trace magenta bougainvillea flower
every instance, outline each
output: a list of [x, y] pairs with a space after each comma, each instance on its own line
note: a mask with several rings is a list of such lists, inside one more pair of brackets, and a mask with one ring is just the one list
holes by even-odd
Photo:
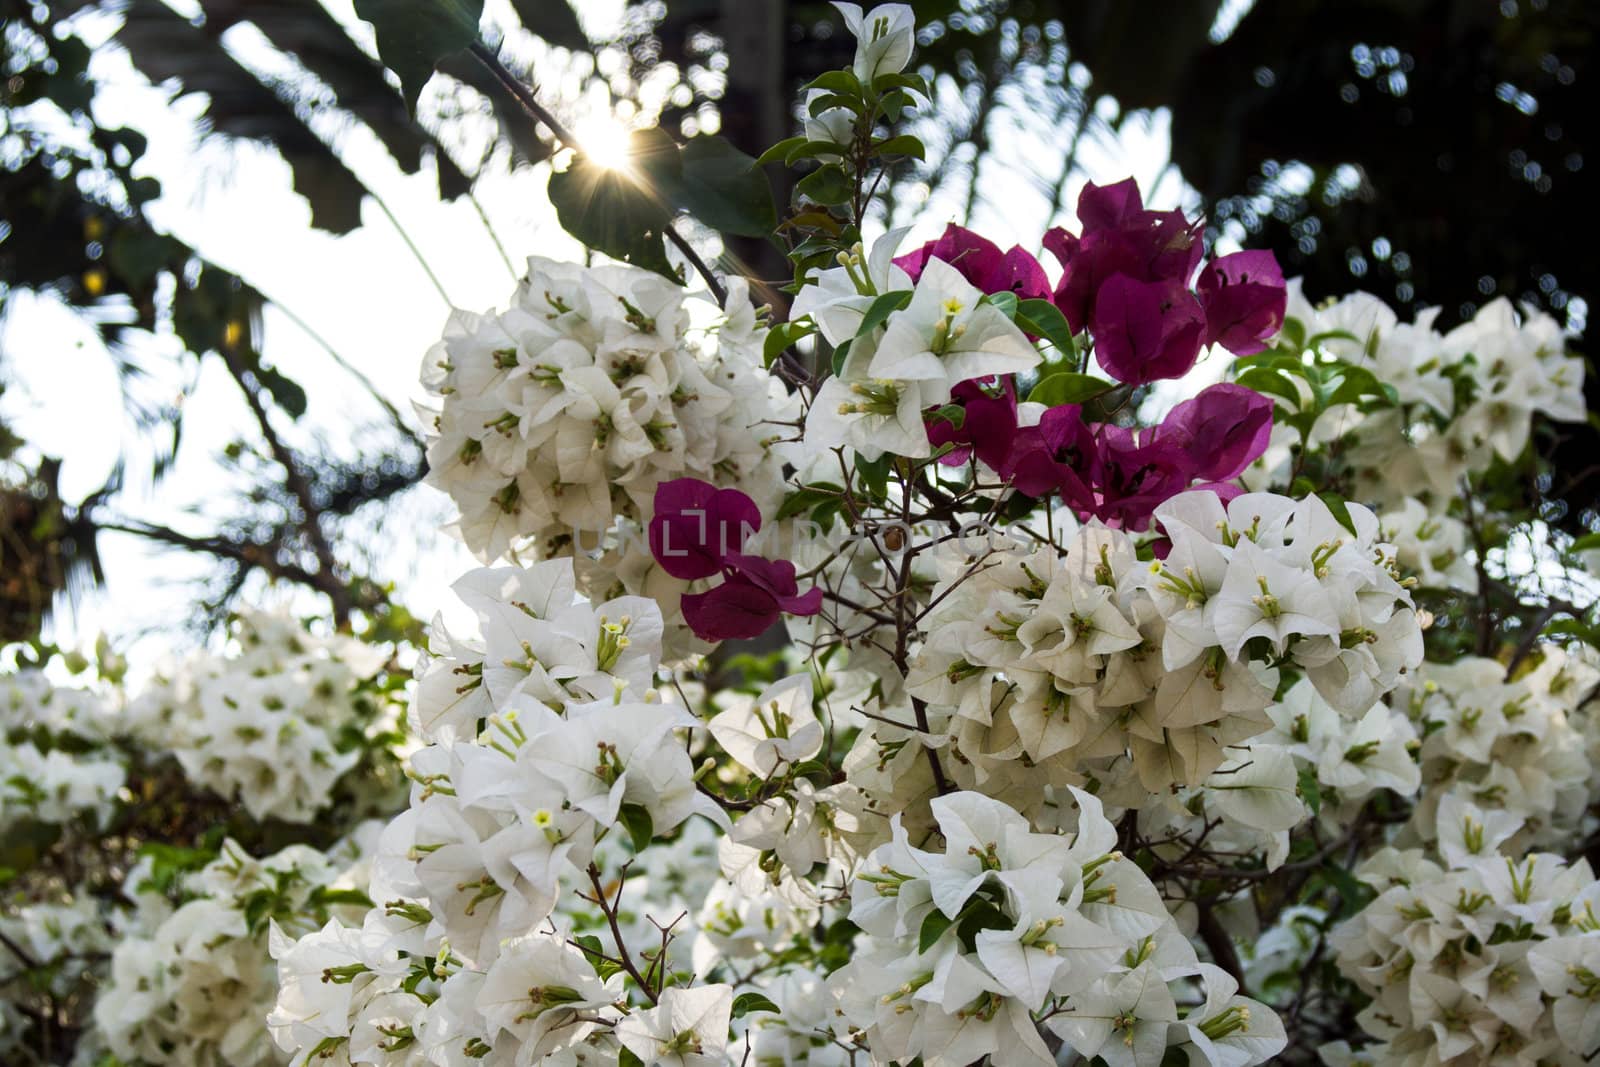
[[814, 615], [821, 609], [822, 590], [816, 587], [800, 594], [794, 565], [786, 560], [770, 560], [744, 552], [749, 540], [760, 530], [762, 516], [751, 498], [738, 490], [722, 489], [698, 479], [684, 478], [664, 482], [657, 487], [648, 532], [652, 555], [667, 573], [689, 581], [723, 575], [723, 583], [704, 592], [684, 595], [680, 601], [684, 617], [693, 632], [702, 639], [716, 641], [759, 636], [783, 614]]
[[1051, 297], [1051, 288], [1044, 270], [1035, 257], [1017, 245], [1003, 254], [997, 245], [977, 233], [951, 223], [940, 238], [895, 259], [894, 264], [905, 270], [913, 282], [918, 280], [929, 259], [939, 259], [952, 265], [972, 284], [985, 293], [1012, 292], [1020, 299], [1046, 299]]
[[1064, 266], [1052, 298], [1075, 331], [1090, 329], [1099, 365], [1118, 381], [1135, 385], [1182, 376], [1192, 368], [1205, 344], [1217, 344], [1240, 356], [1260, 352], [1283, 324], [1287, 295], [1281, 271], [1270, 251], [1241, 252], [1216, 259], [1201, 269], [1197, 286], [1191, 289], [1203, 255], [1201, 220], [1189, 221], [1181, 211], [1154, 211], [1144, 208], [1136, 183], [1130, 178], [1110, 186], [1086, 185], [1077, 206], [1081, 235], [1053, 228], [1043, 242]]
[[1090, 326], [1097, 297], [1106, 281], [1119, 274], [1139, 282], [1175, 282], [1185, 288], [1198, 265], [1203, 251], [1199, 238], [1202, 222], [1190, 222], [1181, 211], [1158, 212], [1145, 209], [1135, 180], [1130, 178], [1109, 186], [1087, 185], [1080, 195], [1077, 211], [1082, 231], [1078, 236], [1056, 227], [1045, 235], [1043, 246], [1061, 262], [1064, 273], [1054, 292], [1055, 302], [1075, 332]]
[[957, 446], [939, 458], [942, 464], [952, 466], [964, 465], [973, 454], [990, 467], [997, 468], [1009, 452], [1017, 423], [1017, 401], [1014, 382], [1011, 376], [1003, 376], [997, 384], [994, 375], [984, 379], [961, 382], [952, 388], [952, 403], [963, 408], [965, 417], [959, 427], [946, 418], [931, 415], [926, 422], [929, 439], [935, 449], [948, 443]]
[[1281, 269], [1271, 251], [1242, 251], [1213, 260], [1202, 269], [1197, 286], [1198, 295], [1205, 311], [1208, 343], [1218, 344], [1239, 356], [1255, 354], [1265, 349], [1268, 341], [1282, 326], [1286, 315], [1287, 293]]
[[1058, 495], [1084, 519], [1095, 517], [1113, 527], [1144, 530], [1154, 509], [1170, 497], [1191, 489], [1209, 489], [1228, 499], [1240, 491], [1229, 483], [1264, 451], [1272, 428], [1272, 400], [1236, 384], [1212, 386], [1174, 409], [1160, 425], [1140, 432], [1111, 424], [1085, 422], [1080, 405], [1062, 405], [1046, 411], [1036, 426], [1015, 429], [1013, 447], [997, 469], [1019, 491], [1034, 498]]
[[1206, 317], [1199, 300], [1175, 279], [1141, 281], [1124, 274], [1115, 274], [1102, 285], [1097, 296], [1091, 322], [1096, 357], [1105, 371], [1119, 381], [1135, 385], [1183, 376], [1194, 366], [1206, 337]]

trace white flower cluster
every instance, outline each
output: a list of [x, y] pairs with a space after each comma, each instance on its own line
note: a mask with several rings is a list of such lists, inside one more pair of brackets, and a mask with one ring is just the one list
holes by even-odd
[[174, 909], [144, 884], [148, 860], [132, 869], [124, 886], [124, 893], [140, 910], [115, 946], [106, 983], [94, 1005], [94, 1022], [101, 1040], [122, 1061], [190, 1067], [259, 1067], [283, 1062], [267, 1036], [265, 1018], [275, 998], [274, 967], [267, 950], [269, 925], [295, 931], [309, 931], [330, 914], [359, 915], [367, 909], [360, 887], [367, 861], [358, 858], [372, 849], [376, 824], [370, 824], [326, 854], [299, 844], [259, 860], [251, 857], [232, 841], [225, 842], [218, 858], [186, 879], [189, 900]]
[[[277, 939], [282, 992], [271, 1022], [279, 1045], [303, 1057], [339, 1051], [355, 1063], [390, 1063], [389, 1054], [405, 1047], [433, 1062], [523, 1063], [568, 1047], [629, 1048], [650, 1063], [650, 1050], [692, 1031], [702, 1051], [725, 1043], [731, 993], [667, 989], [656, 1006], [623, 1014], [611, 1006], [622, 997], [618, 981], [565, 939], [575, 926], [570, 912], [557, 915], [563, 884], [588, 876], [602, 839], [669, 837], [695, 812], [727, 826], [722, 810], [695, 788], [695, 772], [679, 731], [702, 725], [685, 707], [661, 703], [654, 688], [662, 625], [655, 604], [635, 597], [592, 606], [576, 599], [570, 558], [532, 566], [480, 569], [464, 577], [456, 589], [479, 616], [481, 638], [443, 638], [422, 673], [415, 720], [432, 744], [411, 756], [412, 805], [383, 831], [374, 866], [371, 895], [381, 902], [358, 929], [335, 923], [299, 941]], [[671, 897], [669, 870], [659, 868], [648, 884], [652, 909]], [[568, 933], [551, 934], [553, 920]]]
[[[1039, 1022], [1084, 1059], [1098, 1057], [1111, 1067], [1158, 1067], [1170, 1048], [1182, 1049], [1191, 1063], [1238, 1067], [1270, 1061], [1285, 1045], [1284, 1030], [1271, 1009], [1237, 994], [1237, 984], [1217, 967], [1200, 963], [1146, 874], [1115, 851], [1117, 835], [1094, 796], [1072, 789], [1079, 811], [1074, 835], [1036, 833], [1028, 819], [1000, 802], [977, 793], [950, 793], [931, 802], [942, 849], [913, 846], [898, 817], [892, 820], [893, 840], [875, 850], [851, 886], [851, 920], [865, 932], [854, 959], [828, 978], [847, 1024], [844, 1037], [865, 1040], [875, 1065], [920, 1058], [927, 1067], [964, 1067], [985, 1057], [996, 1067], [1057, 1062], [1039, 1034]], [[1197, 981], [1204, 996], [1190, 995]]]
[[1438, 806], [1437, 861], [1420, 850], [1385, 849], [1368, 860], [1356, 874], [1380, 891], [1376, 899], [1335, 931], [1331, 940], [1341, 972], [1374, 999], [1358, 1018], [1376, 1044], [1352, 1052], [1345, 1041], [1323, 1050], [1324, 1060], [1333, 1065], [1367, 1062], [1413, 1067], [1438, 1064], [1545, 1063], [1578, 1067], [1600, 1050], [1600, 922], [1596, 916], [1600, 887], [1586, 861], [1571, 863], [1545, 852], [1514, 860], [1498, 851], [1518, 830], [1518, 820], [1509, 813], [1483, 810], [1449, 795]]
[[[126, 780], [125, 758], [108, 743], [109, 710], [100, 697], [88, 690], [54, 686], [40, 671], [22, 671], [0, 678], [0, 823], [19, 823], [27, 819], [61, 826], [82, 818], [95, 825], [103, 825], [110, 815]], [[65, 740], [71, 747], [59, 747]]]
[[1450, 664], [1427, 663], [1394, 697], [1396, 706], [1408, 714], [1423, 737], [1419, 754], [1423, 794], [1411, 820], [1410, 829], [1423, 842], [1435, 839], [1435, 815], [1442, 802], [1450, 797], [1514, 817], [1521, 827], [1512, 845], [1518, 852], [1531, 848], [1559, 848], [1586, 829], [1586, 813], [1597, 798], [1591, 754], [1598, 740], [1592, 718], [1577, 711], [1600, 683], [1600, 672], [1588, 658], [1548, 644], [1540, 648], [1532, 666], [1508, 682], [1503, 663], [1480, 657], [1467, 657]]
[[1486, 470], [1496, 458], [1513, 462], [1526, 447], [1535, 413], [1556, 421], [1581, 422], [1586, 418], [1583, 361], [1567, 352], [1571, 338], [1551, 316], [1528, 307], [1519, 311], [1504, 297], [1481, 307], [1472, 319], [1443, 335], [1431, 327], [1438, 309], [1422, 312], [1414, 323], [1400, 323], [1393, 310], [1376, 297], [1359, 291], [1320, 308], [1310, 306], [1296, 281], [1290, 283], [1288, 313], [1320, 347], [1352, 363], [1370, 368], [1381, 382], [1394, 386], [1401, 406], [1364, 416], [1349, 408], [1318, 421], [1318, 437], [1348, 433], [1355, 441], [1344, 451], [1357, 475], [1357, 497], [1396, 506], [1406, 497], [1422, 498], [1434, 512], [1443, 512], [1459, 494], [1462, 475]]
[[427, 412], [429, 483], [448, 493], [461, 513], [456, 528], [470, 549], [486, 563], [527, 544], [541, 553], [571, 552], [574, 537], [586, 548], [621, 519], [648, 520], [656, 487], [662, 481], [690, 475], [740, 489], [765, 505], [780, 493], [781, 452], [773, 446], [798, 415], [797, 403], [762, 366], [763, 327], [756, 321], [743, 280], [730, 281], [729, 314], [708, 328], [696, 328], [683, 288], [651, 272], [621, 265], [590, 268], [534, 257], [509, 309], [493, 314], [453, 313], [443, 340], [424, 358], [423, 384], [437, 399], [437, 410]]
[[239, 614], [231, 628], [232, 646], [222, 655], [198, 654], [174, 666], [128, 706], [125, 730], [150, 749], [173, 752], [188, 778], [228, 799], [237, 799], [254, 818], [309, 823], [332, 801], [335, 783], [360, 760], [367, 738], [392, 727], [393, 709], [363, 686], [381, 670], [386, 658], [381, 649], [350, 638], [312, 635], [289, 616], [252, 611]]
[[1047, 787], [1098, 781], [1123, 787], [1101, 794], [1117, 806], [1138, 807], [1149, 793], [1203, 782], [1228, 760], [1227, 748], [1268, 730], [1279, 663], [1293, 663], [1342, 714], [1358, 717], [1421, 661], [1421, 634], [1414, 610], [1371, 513], [1352, 505], [1353, 534], [1315, 496], [1299, 502], [1267, 494], [1245, 494], [1224, 507], [1211, 492], [1177, 496], [1155, 512], [1172, 541], [1166, 560], [1142, 565], [1128, 536], [1094, 525], [1080, 530], [1060, 558], [1052, 545], [1024, 557], [1005, 557], [972, 574], [963, 566], [948, 596], [939, 591], [925, 625], [930, 635], [907, 677], [907, 693], [926, 703], [933, 726], [948, 733], [951, 774], [963, 788], [980, 788], [1035, 814]]

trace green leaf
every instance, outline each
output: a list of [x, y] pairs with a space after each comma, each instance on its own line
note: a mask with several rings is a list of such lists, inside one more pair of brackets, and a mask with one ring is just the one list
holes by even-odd
[[1600, 548], [1600, 533], [1590, 533], [1575, 539], [1569, 547], [1569, 551], [1578, 552], [1587, 551]]
[[1070, 326], [1062, 313], [1051, 301], [1042, 299], [1030, 299], [1019, 302], [1014, 322], [1027, 333], [1043, 338], [1053, 346], [1069, 364], [1075, 366], [1078, 358], [1075, 344]]
[[1081, 404], [1092, 398], [1108, 392], [1114, 388], [1113, 384], [1094, 376], [1064, 371], [1058, 371], [1043, 378], [1028, 394], [1027, 400], [1053, 407], [1065, 404]]
[[1320, 814], [1321, 798], [1320, 786], [1314, 772], [1307, 768], [1301, 768], [1298, 773], [1298, 782], [1297, 791], [1306, 804], [1314, 818]]
[[564, 0], [511, 0], [514, 10], [525, 28], [550, 44], [576, 51], [588, 50], [590, 43], [572, 7]]
[[796, 185], [796, 191], [815, 203], [826, 205], [842, 204], [849, 200], [853, 191], [853, 184], [842, 168], [836, 165], [825, 165], [800, 180]]
[[1341, 525], [1352, 533], [1356, 533], [1354, 522], [1349, 512], [1346, 501], [1339, 495], [1330, 491], [1324, 491], [1317, 494], [1327, 506]]
[[829, 482], [810, 483], [788, 495], [778, 510], [777, 519], [782, 520], [808, 511], [820, 504], [832, 500], [837, 500], [843, 493], [842, 487]]
[[648, 847], [654, 837], [653, 822], [647, 810], [638, 804], [623, 804], [619, 811], [619, 820], [627, 831], [634, 851], [641, 852]]
[[478, 27], [482, 12], [482, 0], [354, 0], [357, 16], [373, 25], [380, 60], [400, 78], [402, 96], [413, 115], [422, 88], [431, 76], [439, 60], [469, 47], [478, 40]]
[[998, 308], [1010, 318], [1014, 318], [1019, 306], [1018, 298], [1014, 292], [1007, 290], [988, 294], [983, 297], [983, 302]]
[[848, 147], [830, 141], [817, 139], [815, 140], [802, 140], [801, 144], [789, 150], [784, 159], [785, 164], [792, 166], [802, 159], [814, 159], [835, 162], [851, 154]]
[[877, 155], [911, 157], [920, 160], [926, 159], [926, 148], [919, 138], [909, 134], [902, 134], [873, 144], [872, 149]]
[[936, 908], [929, 912], [921, 925], [919, 933], [919, 953], [926, 953], [934, 946], [948, 929], [953, 925], [954, 921]]
[[831, 360], [831, 372], [836, 376], [840, 375], [848, 356], [851, 345], [853, 339], [848, 339], [834, 349]]
[[1252, 367], [1235, 376], [1238, 383], [1257, 392], [1282, 398], [1297, 412], [1301, 406], [1301, 395], [1296, 385], [1276, 370], [1263, 367]]
[[872, 87], [875, 92], [883, 93], [893, 89], [905, 89], [916, 93], [927, 99], [932, 99], [927, 81], [919, 75], [900, 72], [880, 74], [873, 79]]
[[564, 229], [588, 247], [619, 260], [657, 272], [676, 281], [681, 281], [665, 254], [663, 239], [672, 211], [659, 192], [663, 183], [676, 183], [675, 164], [681, 166], [675, 146], [662, 130], [643, 130], [633, 134], [629, 171], [613, 170], [590, 163], [583, 155], [576, 156], [566, 171], [551, 174], [548, 194]]
[[769, 332], [763, 343], [763, 357], [765, 366], [770, 367], [784, 351], [800, 339], [815, 334], [815, 327], [804, 319], [776, 324]]
[[856, 336], [869, 334], [884, 323], [892, 313], [906, 306], [912, 298], [912, 292], [907, 290], [889, 292], [877, 296], [868, 307], [858, 328]]
[[773, 163], [785, 162], [790, 151], [806, 144], [808, 140], [803, 136], [794, 136], [780, 141], [769, 148], [757, 158], [757, 163], [762, 165]]
[[971, 951], [975, 945], [977, 934], [986, 929], [1008, 929], [1014, 925], [1014, 921], [1007, 917], [1001, 910], [988, 900], [979, 897], [974, 899], [964, 907], [958, 919], [957, 933], [964, 947]]
[[870, 461], [857, 457], [855, 464], [855, 471], [863, 484], [875, 498], [881, 499], [887, 495], [888, 472], [893, 458], [887, 454]]
[[740, 151], [722, 136], [702, 136], [691, 138], [681, 149], [681, 176], [674, 191], [674, 204], [688, 211], [705, 224], [723, 233], [749, 237], [766, 237], [772, 234], [778, 222], [770, 183], [755, 159]]
[[619, 1067], [645, 1067], [644, 1062], [634, 1053], [625, 1046], [619, 1046], [617, 1063]]
[[772, 1001], [760, 993], [748, 992], [740, 995], [734, 999], [732, 1007], [732, 1018], [740, 1018], [752, 1012], [760, 1012], [779, 1013], [781, 1009]]
[[370, 909], [374, 904], [366, 893], [355, 887], [337, 888], [327, 886], [317, 886], [310, 895], [309, 900], [313, 906], [327, 906], [350, 905]]
[[823, 90], [833, 93], [851, 93], [859, 95], [862, 90], [861, 83], [852, 71], [840, 69], [823, 72], [804, 87], [808, 90]]

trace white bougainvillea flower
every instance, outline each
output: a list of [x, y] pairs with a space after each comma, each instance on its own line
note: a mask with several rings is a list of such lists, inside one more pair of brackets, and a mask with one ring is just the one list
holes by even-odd
[[1260, 1002], [1238, 995], [1238, 983], [1226, 972], [1212, 964], [1198, 964], [1206, 1001], [1199, 1007], [1190, 1010], [1182, 1022], [1190, 1044], [1187, 1050], [1191, 1067], [1204, 1063], [1212, 1067], [1244, 1067], [1269, 1062], [1287, 1046], [1287, 1035], [1277, 1014]]
[[864, 13], [860, 5], [847, 2], [836, 2], [832, 5], [843, 15], [847, 30], [858, 40], [852, 70], [864, 86], [880, 75], [902, 72], [910, 61], [915, 43], [916, 21], [914, 11], [909, 5], [897, 3], [879, 4]]
[[891, 314], [866, 372], [874, 379], [923, 382], [922, 395], [930, 407], [950, 401], [952, 386], [962, 381], [1029, 370], [1040, 362], [1040, 354], [1014, 322], [999, 308], [984, 301], [984, 294], [953, 266], [939, 259], [929, 259], [906, 307]]
[[649, 1067], [723, 1067], [733, 1000], [733, 988], [723, 983], [689, 988], [670, 988], [662, 992], [656, 1007], [630, 1013], [616, 1024], [615, 1035], [622, 1045]]
[[1178, 1020], [1177, 1006], [1165, 980], [1148, 961], [1124, 974], [1104, 977], [1098, 984], [1075, 997], [1069, 1012], [1054, 1016], [1045, 1024], [1076, 1052], [1085, 1058], [1100, 1057], [1111, 1067], [1159, 1067], [1169, 1045], [1169, 1032]]
[[711, 719], [707, 727], [720, 746], [741, 765], [763, 777], [771, 777], [780, 765], [794, 766], [815, 756], [821, 749], [824, 737], [823, 729], [812, 708], [812, 680], [808, 673], [780, 680], [769, 686], [753, 700], [743, 699]]

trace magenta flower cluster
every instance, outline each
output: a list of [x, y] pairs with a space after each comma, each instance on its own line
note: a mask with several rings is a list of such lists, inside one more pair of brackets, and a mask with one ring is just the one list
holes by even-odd
[[746, 548], [763, 523], [759, 510], [750, 496], [690, 477], [660, 483], [654, 495], [654, 515], [647, 530], [652, 555], [669, 575], [688, 581], [723, 576], [722, 583], [704, 592], [683, 595], [680, 605], [686, 622], [700, 638], [715, 641], [759, 636], [783, 614], [814, 615], [821, 609], [822, 589], [814, 587], [800, 594], [794, 563], [746, 553]]
[[[1119, 382], [1132, 386], [1184, 375], [1193, 367], [1204, 345], [1217, 344], [1239, 356], [1260, 352], [1283, 324], [1287, 295], [1280, 268], [1270, 252], [1239, 252], [1204, 262], [1199, 223], [1187, 220], [1181, 211], [1148, 211], [1132, 178], [1109, 186], [1087, 185], [1077, 205], [1082, 234], [1053, 229], [1043, 242], [1064, 266], [1061, 278], [1053, 288], [1038, 261], [1019, 246], [1006, 252], [976, 233], [951, 224], [940, 238], [894, 261], [916, 280], [930, 258], [945, 260], [984, 293], [1012, 292], [1020, 299], [1049, 299], [1076, 333], [1088, 332], [1100, 367]], [[1119, 528], [1144, 529], [1158, 504], [1190, 488], [1208, 488], [1227, 498], [1240, 491], [1229, 483], [1266, 449], [1272, 425], [1273, 401], [1240, 385], [1215, 385], [1174, 409], [1161, 425], [1140, 430], [1089, 419], [1078, 403], [1047, 410], [1035, 425], [1019, 427], [1015, 383], [991, 380], [962, 382], [953, 389], [953, 402], [964, 409], [960, 425], [943, 417], [930, 417], [927, 430], [934, 446], [950, 446], [941, 461], [960, 465], [974, 456], [1030, 497], [1058, 496], [1084, 519], [1094, 517]]]

